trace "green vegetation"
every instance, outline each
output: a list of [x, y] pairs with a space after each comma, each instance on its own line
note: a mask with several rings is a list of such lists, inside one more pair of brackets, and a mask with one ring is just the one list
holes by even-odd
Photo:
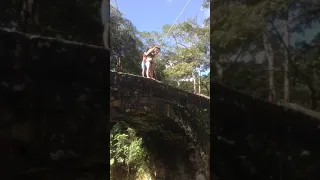
[[319, 86], [320, 80], [319, 67], [319, 26], [320, 4], [315, 1], [295, 0], [282, 0], [270, 1], [266, 0], [244, 1], [229, 1], [215, 0], [210, 2], [212, 7], [211, 35], [211, 58], [215, 68], [213, 72], [215, 79], [231, 87], [239, 90], [247, 94], [255, 96], [273, 103], [283, 100], [287, 102], [296, 103], [308, 108], [319, 110], [319, 95], [320, 91]]
[[126, 178], [146, 179], [151, 177], [150, 172], [152, 171], [148, 168], [150, 167], [149, 161], [149, 157], [147, 152], [142, 146], [142, 137], [137, 137], [134, 130], [125, 126], [116, 123], [110, 133], [110, 153], [111, 179], [115, 180], [116, 179], [128, 179]]

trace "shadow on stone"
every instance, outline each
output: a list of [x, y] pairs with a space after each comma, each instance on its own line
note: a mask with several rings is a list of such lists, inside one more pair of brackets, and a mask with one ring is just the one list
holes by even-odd
[[0, 28], [0, 136], [1, 172], [2, 178], [19, 179], [35, 178], [44, 179], [75, 179], [91, 172], [95, 177], [109, 177], [105, 169], [109, 167], [108, 148], [108, 118], [107, 103], [109, 87], [109, 71], [109, 58], [109, 52], [103, 48], [57, 39], [31, 35]]
[[320, 147], [318, 141], [320, 137], [320, 121], [312, 117], [297, 111], [273, 104], [248, 96], [217, 83], [213, 82], [211, 85], [212, 115], [211, 138], [212, 142], [211, 157], [212, 161], [211, 168], [211, 178], [216, 179], [232, 180], [239, 179], [263, 179], [267, 180], [294, 179], [307, 179], [311, 180], [320, 178]]

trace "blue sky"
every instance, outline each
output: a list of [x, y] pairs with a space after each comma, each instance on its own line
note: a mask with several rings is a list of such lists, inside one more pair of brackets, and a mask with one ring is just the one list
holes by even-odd
[[[146, 31], [150, 32], [155, 31], [161, 31], [163, 25], [168, 24], [173, 24], [175, 20], [178, 16], [188, 1], [189, 0], [158, 0], [154, 1], [148, 0], [117, 0], [117, 6], [122, 13], [124, 13], [125, 18], [129, 19], [137, 29], [139, 31]], [[209, 17], [210, 13], [209, 9], [203, 9], [202, 6], [203, 0], [191, 0], [190, 2], [177, 22], [177, 23], [182, 22], [189, 18], [193, 18], [197, 16], [198, 23], [202, 24], [205, 18]], [[203, 73], [205, 75], [209, 73], [211, 69], [209, 69]], [[114, 4], [113, 0], [111, 0], [111, 4], [115, 5]]]
[[[164, 24], [173, 24], [174, 20], [176, 19], [183, 8], [186, 4], [188, 0], [157, 0], [153, 1], [149, 0], [117, 0], [117, 4], [120, 11], [125, 14], [125, 17], [131, 21], [136, 27], [140, 31], [157, 31], [161, 30]], [[209, 16], [209, 10], [202, 10], [202, 0], [191, 0], [189, 4], [186, 8], [184, 12], [180, 17], [178, 21], [183, 21], [189, 18], [194, 17], [198, 15], [198, 22], [202, 24], [204, 19]], [[114, 4], [112, 1], [110, 3]]]

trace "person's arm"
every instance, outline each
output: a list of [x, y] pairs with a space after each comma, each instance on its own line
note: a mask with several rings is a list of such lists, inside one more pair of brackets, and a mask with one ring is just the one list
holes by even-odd
[[154, 47], [150, 49], [144, 54], [147, 56], [152, 52], [154, 51], [155, 47]]

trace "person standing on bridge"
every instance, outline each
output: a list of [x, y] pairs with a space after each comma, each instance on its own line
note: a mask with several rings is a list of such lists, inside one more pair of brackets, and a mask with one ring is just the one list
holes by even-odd
[[154, 75], [153, 77], [155, 66], [155, 56], [160, 52], [160, 48], [159, 46], [155, 46], [151, 48], [144, 54], [147, 58], [146, 59], [146, 64], [145, 62], [146, 66], [147, 72], [146, 71], [147, 77], [148, 78], [154, 79]]
[[142, 77], [145, 77], [146, 69], [146, 60], [147, 58], [146, 53], [147, 53], [149, 49], [153, 48], [153, 46], [149, 46], [143, 54], [143, 57], [141, 65], [142, 71]]

